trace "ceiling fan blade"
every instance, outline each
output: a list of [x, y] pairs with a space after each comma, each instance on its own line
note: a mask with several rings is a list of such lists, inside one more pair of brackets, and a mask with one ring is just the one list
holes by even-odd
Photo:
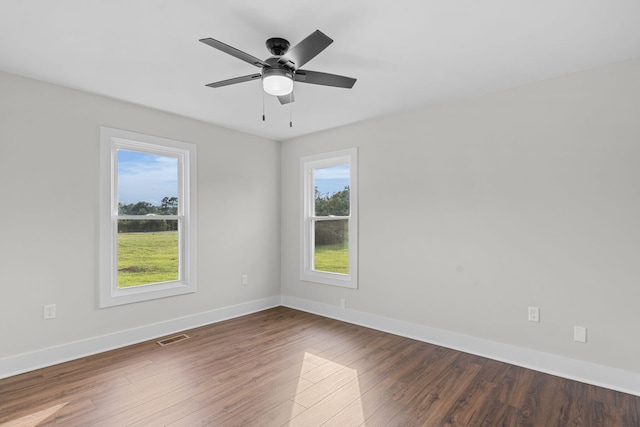
[[357, 80], [354, 78], [321, 72], [305, 70], [297, 70], [295, 73], [295, 78], [296, 82], [329, 86], [344, 88], [352, 88]]
[[278, 96], [278, 99], [282, 105], [285, 105], [295, 101], [293, 93], [292, 93], [289, 95]]
[[261, 68], [268, 67], [267, 63], [253, 56], [212, 38], [205, 38], [198, 40], [201, 42], [219, 50], [237, 58], [257, 67]]
[[205, 85], [208, 87], [216, 88], [230, 85], [244, 82], [259, 79], [263, 76], [259, 73], [256, 74], [248, 75], [234, 78], [221, 81], [212, 83]]
[[333, 40], [320, 31], [317, 30], [293, 47], [284, 55], [278, 60], [278, 63], [289, 68], [296, 70], [301, 67], [321, 52], [331, 44]]

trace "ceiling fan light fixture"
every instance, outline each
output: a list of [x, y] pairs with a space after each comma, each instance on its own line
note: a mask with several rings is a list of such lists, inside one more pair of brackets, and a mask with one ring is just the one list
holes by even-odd
[[269, 95], [278, 96], [282, 96], [290, 94], [293, 90], [293, 76], [291, 72], [280, 68], [264, 68], [263, 73], [262, 82], [264, 91]]

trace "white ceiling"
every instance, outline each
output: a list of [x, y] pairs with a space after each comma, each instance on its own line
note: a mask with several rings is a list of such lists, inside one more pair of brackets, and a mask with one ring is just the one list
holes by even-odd
[[[640, 57], [640, 0], [326, 0], [313, 2], [296, 0], [247, 0], [225, 1], [197, 0], [0, 0], [0, 69], [14, 73], [163, 110], [277, 140], [282, 140], [350, 123], [508, 88], [618, 61]], [[318, 28], [335, 42], [303, 68], [358, 78], [353, 90], [301, 84], [296, 85], [293, 109], [293, 128], [289, 128], [290, 106], [281, 106], [275, 97], [265, 96], [266, 123], [262, 121], [262, 90], [256, 81], [215, 89], [204, 87], [207, 83], [257, 72], [257, 68], [197, 41], [210, 36], [264, 60], [270, 55], [263, 44], [268, 37], [284, 37], [294, 45]]]

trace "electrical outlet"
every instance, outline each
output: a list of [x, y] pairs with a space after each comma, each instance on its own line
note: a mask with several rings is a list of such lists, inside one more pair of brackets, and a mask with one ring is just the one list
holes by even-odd
[[242, 275], [242, 285], [248, 285], [248, 275]]
[[540, 314], [539, 307], [528, 307], [528, 320], [532, 322], [539, 322], [540, 320]]
[[56, 305], [54, 304], [50, 304], [48, 305], [44, 305], [43, 310], [43, 319], [48, 320], [48, 319], [52, 319], [56, 317]]
[[585, 327], [575, 326], [574, 329], [574, 341], [585, 343], [587, 342], [587, 330]]

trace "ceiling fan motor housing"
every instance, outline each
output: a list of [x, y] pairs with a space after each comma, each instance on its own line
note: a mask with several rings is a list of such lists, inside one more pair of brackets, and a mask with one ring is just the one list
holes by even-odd
[[286, 39], [275, 37], [277, 38], [271, 38], [267, 40], [265, 44], [267, 48], [273, 55], [278, 56], [282, 56], [288, 51], [290, 44]]

